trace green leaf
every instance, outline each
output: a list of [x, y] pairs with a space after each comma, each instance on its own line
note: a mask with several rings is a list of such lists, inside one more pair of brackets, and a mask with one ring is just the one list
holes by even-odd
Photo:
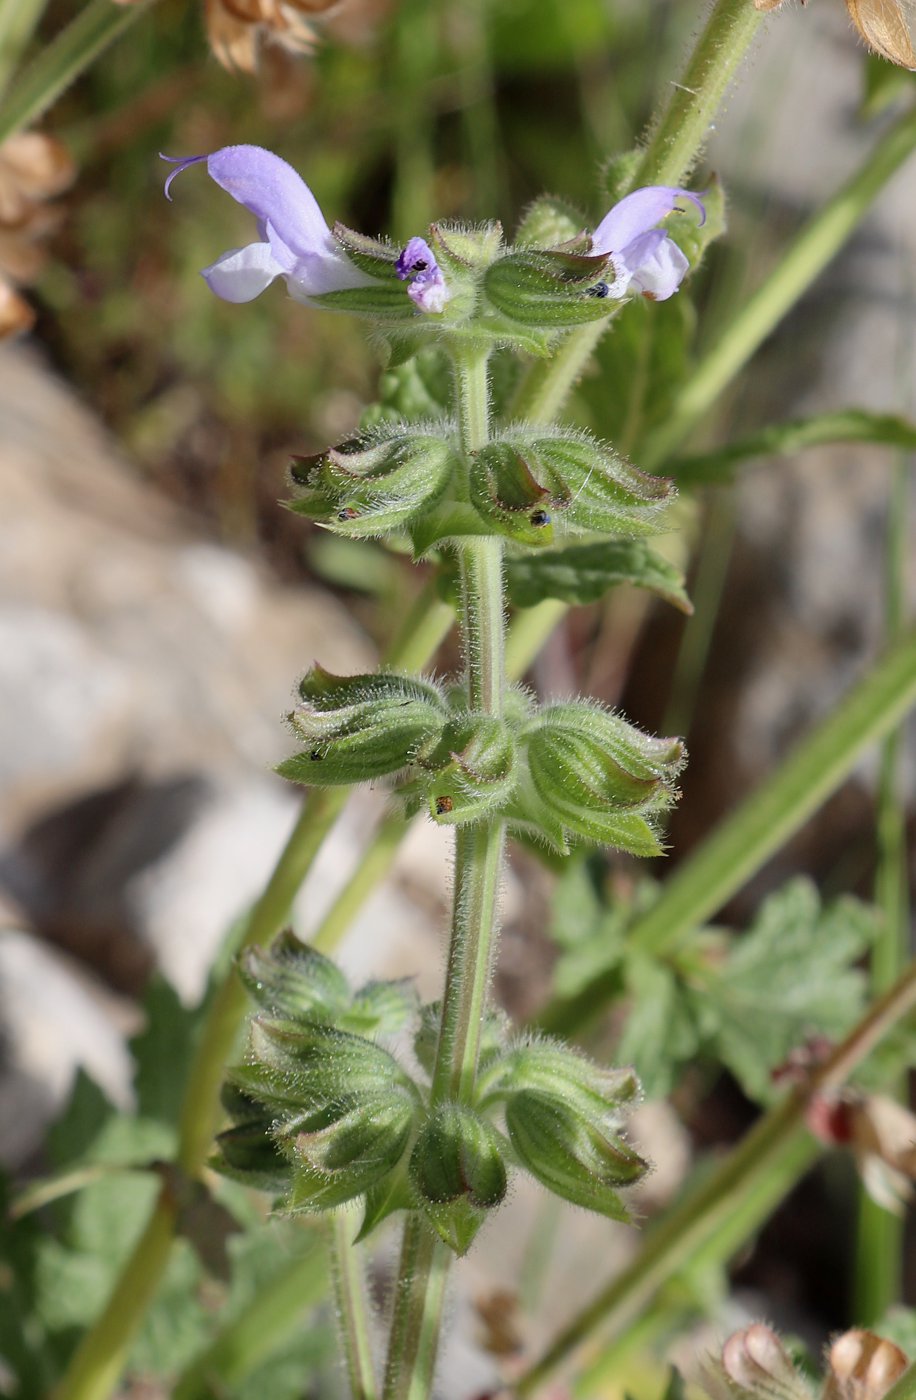
[[131, 1041], [131, 1048], [137, 1066], [135, 1080], [139, 1115], [177, 1125], [180, 1116], [187, 1070], [196, 1040], [197, 1032], [206, 1008], [208, 997], [198, 1006], [189, 1009], [182, 1005], [173, 989], [162, 978], [156, 978], [151, 984], [144, 1001], [147, 1023], [143, 1032]]
[[[577, 393], [588, 404], [594, 430], [627, 452], [642, 440], [648, 431], [667, 418], [676, 393], [688, 374], [696, 317], [689, 295], [684, 291], [664, 302], [651, 304], [641, 297], [624, 302], [608, 333], [596, 350], [597, 373], [582, 380]], [[621, 387], [619, 392], [608, 393], [608, 383]]]
[[899, 448], [909, 451], [916, 450], [916, 423], [900, 416], [871, 413], [865, 410], [849, 409], [772, 425], [748, 437], [718, 449], [675, 460], [668, 468], [680, 484], [691, 486], [729, 482], [738, 466], [756, 457], [794, 453], [810, 447], [843, 442], [861, 442]]
[[641, 540], [607, 540], [531, 555], [509, 557], [506, 566], [507, 587], [511, 603], [519, 607], [533, 607], [548, 598], [557, 599], [572, 605], [581, 605], [596, 602], [617, 585], [628, 584], [648, 590], [663, 598], [688, 615], [693, 611], [680, 571]]
[[674, 970], [664, 964], [642, 957], [630, 957], [626, 965], [626, 977], [628, 989], [633, 999], [623, 1034], [613, 1054], [617, 1062], [634, 1066], [648, 1098], [662, 1097], [673, 1087], [677, 1070], [684, 1061], [696, 1055], [700, 1046], [700, 1036], [693, 1009]]
[[713, 1038], [713, 1047], [753, 1100], [766, 1101], [772, 1096], [770, 1072], [795, 1047], [815, 1033], [839, 1038], [854, 1024], [864, 1006], [865, 983], [863, 974], [853, 966], [871, 944], [876, 932], [876, 913], [848, 896], [822, 910], [816, 888], [806, 879], [795, 879], [765, 901], [749, 931], [735, 940], [730, 955], [720, 970], [693, 994], [695, 1001], [711, 1007], [719, 1025]]

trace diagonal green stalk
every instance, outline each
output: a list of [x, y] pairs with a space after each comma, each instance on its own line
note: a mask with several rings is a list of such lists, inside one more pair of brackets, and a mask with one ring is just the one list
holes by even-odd
[[89, 0], [72, 21], [43, 48], [10, 88], [0, 108], [0, 143], [19, 130], [37, 121], [62, 94], [95, 60], [115, 40], [134, 24], [156, 0], [138, 0], [131, 4], [117, 4], [110, 0]]
[[[916, 702], [916, 632], [910, 632], [896, 644], [807, 738], [801, 742], [780, 768], [720, 823], [695, 854], [683, 862], [666, 883], [657, 902], [629, 929], [628, 946], [655, 956], [670, 953], [722, 907], [805, 822], [850, 773], [863, 750], [889, 733]], [[618, 983], [616, 968], [598, 973], [576, 996], [552, 1004], [541, 1019], [543, 1028], [553, 1033], [578, 1033], [602, 1008]]]
[[[107, 1400], [117, 1383], [132, 1344], [163, 1273], [177, 1225], [177, 1213], [167, 1193], [162, 1193], [145, 1230], [116, 1282], [107, 1305], [83, 1337], [55, 1394], [54, 1400]], [[226, 1066], [237, 1042], [249, 1001], [239, 980], [231, 970], [217, 988], [203, 1024], [185, 1088], [180, 1124], [177, 1162], [188, 1175], [197, 1176], [204, 1164], [220, 1119], [219, 1092]], [[241, 947], [269, 943], [287, 921], [294, 899], [326, 837], [343, 808], [348, 794], [342, 789], [312, 789], [267, 885], [246, 920]], [[399, 635], [385, 659], [390, 666], [417, 670], [428, 662], [442, 638], [451, 613], [439, 601], [432, 583], [423, 593], [411, 615], [415, 626]], [[135, 1276], [143, 1279], [142, 1289], [129, 1283]]]
[[[871, 954], [870, 976], [873, 991], [880, 994], [897, 978], [908, 957], [909, 923], [907, 876], [906, 807], [899, 782], [903, 735], [899, 728], [883, 742], [878, 796], [876, 902], [884, 918]], [[904, 1220], [873, 1200], [863, 1186], [859, 1193], [853, 1314], [863, 1326], [873, 1326], [899, 1298], [903, 1280]], [[886, 634], [891, 641], [904, 632], [907, 565], [909, 486], [910, 464], [903, 454], [896, 463], [888, 505], [888, 541], [885, 592]], [[904, 1072], [890, 1088], [898, 1101], [907, 1101], [907, 1076]]]
[[18, 66], [20, 58], [30, 42], [46, 8], [47, 0], [0, 0], [0, 93], [4, 89]]
[[345, 1208], [334, 1211], [330, 1229], [331, 1241], [330, 1258], [336, 1310], [352, 1400], [377, 1400], [378, 1394], [366, 1296], [360, 1255], [352, 1241], [352, 1213]]
[[[837, 1048], [804, 1088], [793, 1092], [761, 1118], [735, 1149], [709, 1174], [688, 1191], [685, 1197], [647, 1232], [642, 1249], [633, 1261], [579, 1312], [541, 1358], [516, 1382], [514, 1390], [519, 1400], [533, 1395], [600, 1328], [603, 1335], [616, 1335], [642, 1315], [664, 1284], [690, 1263], [697, 1253], [709, 1247], [721, 1230], [728, 1232], [734, 1213], [741, 1210], [747, 1197], [766, 1185], [767, 1176], [805, 1135], [805, 1112], [813, 1093], [837, 1091], [880, 1041], [904, 1017], [916, 1007], [916, 966], [914, 962]], [[804, 1166], [804, 1153], [799, 1150], [798, 1164]]]
[[[456, 829], [452, 926], [446, 980], [430, 1098], [431, 1107], [449, 1099], [468, 1103], [472, 1098], [498, 924], [498, 897], [504, 857], [504, 824], [498, 820], [484, 819]], [[393, 1308], [383, 1400], [427, 1400], [432, 1391], [449, 1255], [446, 1246], [433, 1237], [431, 1228], [413, 1211], [405, 1226]], [[494, 537], [473, 537], [455, 542], [461, 581], [461, 619], [470, 710], [495, 715], [502, 713], [505, 684], [502, 542]], [[455, 352], [455, 377], [457, 408], [463, 451], [470, 455], [486, 443], [489, 436], [489, 394], [486, 351], [473, 346]]]

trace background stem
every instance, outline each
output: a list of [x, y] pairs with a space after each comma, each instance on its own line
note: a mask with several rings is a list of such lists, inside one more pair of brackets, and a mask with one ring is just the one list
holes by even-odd
[[10, 89], [0, 111], [0, 143], [16, 131], [37, 121], [57, 99], [95, 60], [109, 45], [137, 21], [156, 0], [138, 0], [128, 5], [115, 4], [112, 0], [89, 0], [67, 27], [42, 49]]
[[878, 1001], [812, 1078], [804, 1090], [795, 1091], [761, 1118], [734, 1150], [662, 1219], [651, 1227], [635, 1260], [576, 1315], [545, 1354], [516, 1384], [515, 1392], [520, 1399], [532, 1395], [597, 1328], [618, 1333], [642, 1313], [660, 1288], [680, 1271], [731, 1222], [748, 1195], [760, 1186], [795, 1141], [805, 1134], [804, 1113], [813, 1093], [838, 1089], [881, 1040], [916, 1004], [916, 963], [911, 964], [892, 989]]
[[369, 1319], [359, 1251], [352, 1241], [353, 1214], [345, 1208], [333, 1212], [332, 1225], [331, 1269], [342, 1348], [353, 1400], [377, 1400], [378, 1393], [375, 1375]]

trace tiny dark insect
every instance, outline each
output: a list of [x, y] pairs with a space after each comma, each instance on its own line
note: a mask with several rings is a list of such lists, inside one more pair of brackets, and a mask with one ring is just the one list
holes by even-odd
[[534, 511], [529, 518], [532, 525], [540, 527], [550, 524], [550, 516], [546, 511], [538, 509]]
[[358, 511], [354, 508], [348, 506], [339, 511], [337, 515], [338, 520], [343, 521], [354, 520], [358, 515]]
[[609, 294], [610, 289], [608, 284], [602, 281], [587, 290], [587, 295], [592, 297], [601, 299], [606, 298]]
[[454, 805], [453, 799], [446, 794], [437, 798], [435, 806], [437, 815], [442, 815], [450, 813], [453, 809]]
[[317, 749], [310, 752], [310, 757], [311, 761], [321, 761], [323, 758], [323, 754]]
[[412, 264], [412, 270], [415, 272], [421, 272], [427, 270], [428, 264], [425, 259], [419, 259]]

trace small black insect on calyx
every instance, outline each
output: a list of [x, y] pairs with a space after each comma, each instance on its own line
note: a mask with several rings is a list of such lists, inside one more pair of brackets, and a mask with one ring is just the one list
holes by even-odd
[[437, 815], [444, 815], [449, 813], [453, 810], [454, 804], [453, 799], [447, 795], [443, 795], [436, 798], [435, 808]]
[[542, 527], [550, 524], [550, 516], [547, 511], [541, 509], [533, 511], [529, 518], [531, 524], [537, 527]]
[[610, 292], [610, 287], [606, 282], [602, 281], [587, 290], [587, 295], [600, 299], [606, 298]]

